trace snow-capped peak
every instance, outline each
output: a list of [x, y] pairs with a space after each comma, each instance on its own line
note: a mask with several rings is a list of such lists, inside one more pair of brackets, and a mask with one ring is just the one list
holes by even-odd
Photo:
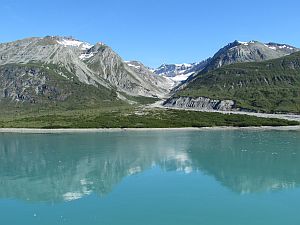
[[239, 44], [247, 46], [250, 44], [253, 44], [257, 41], [247, 41], [249, 42], [245, 41], [237, 41]]
[[294, 48], [288, 45], [283, 44], [271, 43], [267, 43], [269, 44], [265, 44], [265, 46], [271, 49], [276, 50], [281, 49], [285, 49], [294, 50]]
[[60, 40], [57, 40], [58, 43], [66, 47], [66, 46], [70, 46], [79, 48], [81, 50], [85, 50], [89, 49], [94, 45], [88, 44], [90, 43], [82, 42], [77, 40], [66, 38], [64, 38]]
[[180, 82], [185, 80], [190, 76], [196, 72], [196, 67], [200, 64], [196, 63], [182, 63], [178, 64], [162, 64], [160, 67], [155, 70], [154, 69], [154, 73], [160, 76], [168, 77], [175, 82]]
[[256, 42], [252, 40], [252, 41], [247, 42], [241, 41], [237, 41], [238, 43], [242, 45], [247, 46], [250, 44], [254, 44]]
[[181, 64], [175, 64], [176, 67], [190, 67], [193, 65], [188, 63], [183, 63]]
[[246, 45], [246, 46], [250, 43], [248, 42], [238, 41], [239, 44]]

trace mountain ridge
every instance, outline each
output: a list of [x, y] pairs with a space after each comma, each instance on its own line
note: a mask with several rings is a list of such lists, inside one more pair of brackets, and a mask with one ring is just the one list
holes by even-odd
[[[90, 85], [100, 89], [109, 89], [115, 93], [116, 98], [126, 100], [126, 95], [159, 98], [166, 95], [173, 84], [168, 80], [163, 77], [158, 77], [153, 74], [144, 74], [130, 68], [117, 53], [116, 53], [108, 46], [100, 42], [94, 45], [69, 37], [47, 36], [42, 38], [34, 37], [0, 44], [0, 66], [4, 67], [7, 65], [23, 65], [30, 64], [30, 67], [37, 66], [37, 71], [40, 66], [51, 67], [57, 67], [51, 72], [55, 72], [63, 78], [72, 83], [75, 76], [83, 86]], [[3, 80], [3, 84], [1, 90], [4, 94], [0, 96], [0, 100], [4, 100], [8, 97], [21, 95], [27, 89], [31, 89], [30, 83], [17, 84], [2, 74], [0, 74]], [[47, 82], [54, 73], [48, 73], [47, 76], [43, 75], [37, 76], [43, 79]], [[18, 75], [28, 74], [27, 69], [23, 67], [24, 71], [19, 71], [22, 67], [18, 67]], [[17, 97], [19, 98], [11, 98], [12, 100], [27, 101], [28, 98]], [[28, 102], [36, 102], [39, 97], [43, 98], [43, 96], [35, 95], [35, 99]], [[12, 85], [15, 90], [10, 90]], [[14, 76], [15, 74], [11, 74], [8, 76]], [[15, 71], [9, 70], [13, 73]], [[63, 68], [62, 70], [57, 68]]]
[[233, 63], [242, 62], [256, 62], [263, 61], [275, 58], [279, 58], [293, 53], [299, 51], [300, 49], [287, 44], [281, 44], [273, 42], [264, 43], [257, 41], [253, 41], [244, 42], [236, 40], [223, 47], [219, 50], [211, 57], [197, 63], [168, 64], [163, 64], [153, 72], [160, 76], [166, 76], [176, 81], [183, 82], [183, 83], [187, 80], [192, 79], [195, 75], [203, 70], [207, 72], [218, 68], [224, 65], [228, 65]]
[[165, 102], [169, 107], [172, 106], [191, 108], [198, 107], [200, 110], [203, 106], [203, 97], [205, 102], [213, 100], [213, 102], [220, 101], [227, 101], [229, 100], [235, 102], [229, 107], [224, 110], [250, 110], [266, 112], [287, 112], [300, 113], [300, 52], [297, 52], [280, 58], [259, 62], [236, 63], [224, 66], [208, 72], [204, 71], [200, 72], [195, 78], [188, 83], [171, 98]]
[[[76, 39], [72, 37], [47, 36], [45, 37], [33, 37], [0, 44], [0, 93], [0, 102], [39, 104], [40, 103], [58, 105], [70, 101], [73, 105], [79, 104], [85, 107], [101, 105], [105, 102], [134, 104], [138, 98], [166, 99], [177, 95], [183, 97], [182, 94], [203, 76], [221, 68], [225, 68], [229, 65], [237, 65], [250, 62], [262, 62], [287, 56], [300, 50], [290, 45], [271, 42], [263, 43], [256, 41], [243, 42], [235, 41], [223, 47], [212, 57], [197, 63], [165, 64], [154, 70], [137, 61], [124, 61], [112, 48], [101, 42], [93, 45]], [[196, 105], [215, 104], [221, 100], [215, 107], [233, 107], [232, 99], [215, 99], [213, 94], [209, 96], [198, 96], [200, 101]], [[185, 98], [181, 104], [191, 104]], [[142, 99], [143, 103], [151, 99]], [[201, 97], [211, 97], [205, 100]], [[222, 100], [231, 100], [223, 103]]]

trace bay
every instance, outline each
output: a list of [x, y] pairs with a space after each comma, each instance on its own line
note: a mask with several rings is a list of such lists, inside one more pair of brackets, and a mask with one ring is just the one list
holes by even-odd
[[299, 210], [300, 206], [300, 132], [294, 131], [223, 130], [219, 131], [133, 131], [104, 133], [48, 134], [0, 134], [0, 224], [6, 225], [41, 225], [64, 224], [68, 225], [97, 224], [175, 224], [204, 224], [208, 225], [231, 224], [246, 225], [261, 224], [300, 224]]

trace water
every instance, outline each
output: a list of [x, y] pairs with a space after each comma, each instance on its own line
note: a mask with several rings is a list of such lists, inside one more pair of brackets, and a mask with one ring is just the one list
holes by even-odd
[[227, 224], [240, 225], [283, 225], [300, 225], [300, 132], [276, 131], [202, 131], [198, 132], [170, 131], [128, 132], [81, 134], [0, 134], [0, 225], [53, 225], [57, 224], [76, 225], [92, 225], [96, 224], [113, 225], [154, 225], [200, 224], [211, 225]]

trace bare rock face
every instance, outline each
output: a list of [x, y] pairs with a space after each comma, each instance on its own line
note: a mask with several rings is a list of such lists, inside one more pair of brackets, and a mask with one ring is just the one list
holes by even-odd
[[213, 110], [226, 111], [230, 111], [234, 109], [235, 107], [235, 102], [231, 100], [214, 100], [209, 98], [203, 97], [191, 98], [193, 97], [174, 97], [165, 101], [163, 105], [166, 107], [170, 107], [186, 109], [194, 109], [208, 111]]
[[[13, 66], [8, 66], [6, 67], [1, 67], [0, 70], [1, 77], [0, 78], [1, 83], [0, 85], [0, 89], [2, 89], [2, 94], [1, 92], [0, 100], [7, 98], [17, 101], [28, 101], [34, 103], [33, 94], [45, 90], [45, 76], [41, 75], [39, 69], [26, 68], [24, 69], [19, 67]], [[28, 87], [32, 87], [30, 91]], [[16, 76], [17, 73], [20, 76]]]
[[174, 83], [167, 78], [157, 76], [141, 63], [136, 61], [129, 62], [125, 62], [108, 46], [103, 45], [97, 47], [97, 52], [93, 52], [93, 56], [84, 61], [93, 72], [96, 76], [108, 81], [111, 85], [117, 88], [120, 92], [124, 92], [129, 95], [139, 96], [156, 97], [160, 98], [164, 97], [168, 94]]
[[[157, 91], [159, 97], [166, 97], [167, 95], [176, 84], [176, 82], [171, 79], [167, 77], [162, 76], [158, 76], [149, 68], [144, 65], [140, 62], [136, 61], [127, 61], [126, 63], [126, 67], [127, 71], [130, 71], [130, 73], [134, 73], [139, 75], [138, 77], [140, 81], [143, 86], [150, 90], [156, 90], [156, 93]], [[167, 94], [166, 92], [167, 89]]]
[[79, 79], [67, 71], [64, 67], [60, 67], [56, 65], [46, 65], [35, 63], [31, 63], [29, 64], [6, 64], [0, 66], [0, 103], [8, 103], [14, 105], [18, 103], [25, 103], [48, 106], [50, 105], [54, 106], [58, 103], [61, 103], [69, 108], [79, 108], [85, 106], [89, 106], [100, 105], [104, 102], [109, 102], [116, 103], [120, 100], [116, 99], [117, 95], [110, 90], [102, 86], [101, 88], [80, 82]]
[[52, 78], [49, 74], [48, 69], [40, 67], [33, 65], [21, 65], [7, 64], [9, 65], [0, 66], [0, 101], [5, 100], [16, 102], [39, 103], [50, 101], [54, 102], [57, 101], [64, 101], [69, 95], [70, 97], [72, 91], [57, 84], [58, 81], [53, 82]]

